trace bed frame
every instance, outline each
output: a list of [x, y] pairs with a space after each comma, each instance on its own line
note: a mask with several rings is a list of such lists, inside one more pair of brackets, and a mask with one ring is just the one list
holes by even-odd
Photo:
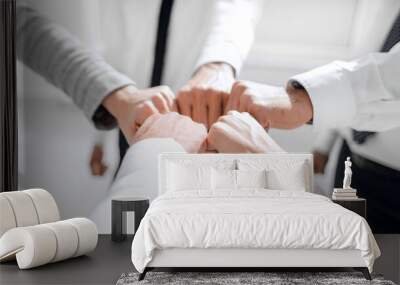
[[235, 271], [239, 272], [248, 271], [269, 271], [273, 270], [284, 271], [291, 271], [295, 270], [308, 271], [319, 271], [332, 270], [344, 271], [349, 268], [362, 272], [367, 281], [372, 279], [359, 250], [337, 250], [303, 249], [239, 249], [235, 248], [219, 249], [196, 249], [170, 248], [172, 249], [156, 250], [152, 260], [145, 269], [139, 276], [139, 280], [143, 280], [147, 272], [156, 269], [166, 270], [177, 269], [183, 271], [187, 270], [194, 271]]
[[[352, 268], [363, 273], [364, 277], [368, 280], [372, 279], [359, 250], [302, 249], [265, 249], [233, 248], [211, 248], [207, 249], [189, 248], [171, 248], [169, 249], [156, 250], [152, 260], [145, 269], [139, 276], [139, 280], [143, 280], [147, 272], [153, 270], [169, 270], [173, 269], [181, 271], [235, 271], [239, 272], [248, 271], [266, 271], [277, 270], [291, 271], [295, 270], [308, 271], [321, 271]], [[167, 166], [169, 161], [180, 160], [187, 160], [191, 163], [198, 161], [209, 161], [211, 164], [219, 160], [256, 159], [265, 159], [269, 161], [288, 159], [298, 161], [304, 161], [307, 170], [304, 188], [309, 192], [313, 192], [313, 160], [311, 154], [203, 154], [199, 155], [193, 154], [161, 154], [159, 161], [159, 189], [160, 195], [166, 191], [165, 187], [167, 176]]]

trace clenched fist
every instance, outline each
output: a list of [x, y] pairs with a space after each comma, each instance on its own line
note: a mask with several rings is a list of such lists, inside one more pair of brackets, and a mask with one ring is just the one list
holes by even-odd
[[232, 67], [230, 65], [223, 63], [209, 63], [200, 67], [193, 77], [177, 94], [177, 98], [176, 99], [179, 111], [182, 114], [191, 117], [196, 122], [204, 124], [207, 129], [224, 113], [224, 105], [231, 90], [232, 85], [234, 81], [234, 75]]
[[220, 153], [258, 153], [281, 152], [285, 152], [268, 134], [263, 128], [252, 116], [247, 113], [240, 113], [236, 111], [230, 111], [227, 115], [220, 117], [218, 121], [211, 127], [207, 139], [209, 148], [215, 149]]
[[236, 110], [240, 112], [248, 112], [265, 128], [274, 128], [289, 129], [298, 127], [306, 123], [312, 119], [313, 115], [313, 109], [311, 101], [305, 90], [298, 90], [290, 86], [286, 89], [284, 88], [247, 81], [239, 81], [234, 84], [232, 91], [225, 109], [225, 113], [231, 110]]
[[174, 111], [166, 114], [158, 114], [158, 113], [151, 115], [137, 131], [133, 139], [133, 143], [142, 140], [150, 138], [172, 138], [178, 143], [189, 153], [197, 153], [204, 150], [207, 136], [207, 131], [204, 125], [194, 122], [186, 116], [180, 115]]
[[132, 86], [128, 86], [114, 92], [103, 100], [103, 104], [105, 107], [116, 119], [120, 128], [125, 136], [129, 144], [131, 144], [134, 136], [138, 128], [144, 123], [147, 118], [156, 113], [166, 113], [174, 110], [174, 95], [168, 86], [160, 86], [147, 89], [139, 90]]

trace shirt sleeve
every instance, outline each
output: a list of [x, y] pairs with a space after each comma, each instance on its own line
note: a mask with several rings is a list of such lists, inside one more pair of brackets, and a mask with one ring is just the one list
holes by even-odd
[[320, 132], [317, 134], [315, 139], [314, 139], [312, 148], [313, 150], [325, 155], [329, 155], [330, 151], [331, 151], [337, 138], [338, 138], [338, 134], [336, 130], [332, 129], [327, 129], [329, 130], [324, 130]]
[[115, 126], [115, 120], [101, 105], [102, 100], [108, 95], [119, 88], [129, 85], [134, 85], [134, 82], [126, 76], [120, 73], [104, 61], [102, 57], [83, 47], [78, 40], [62, 27], [53, 23], [28, 6], [24, 4], [22, 5], [17, 5], [17, 56], [23, 63], [42, 76], [50, 83], [64, 91], [94, 124], [99, 128], [110, 128]]
[[367, 56], [351, 62], [337, 61], [305, 73], [294, 76], [291, 80], [299, 82], [307, 90], [312, 102], [314, 111], [313, 122], [316, 128], [336, 128], [349, 127], [365, 131], [383, 131], [395, 128], [400, 126], [400, 44], [396, 44], [389, 53], [372, 53]]
[[254, 40], [255, 28], [259, 18], [259, 14], [262, 9], [261, 1], [257, 0], [219, 0], [214, 3], [213, 10], [212, 24], [211, 29], [196, 65], [196, 69], [202, 65], [211, 62], [224, 62], [229, 64], [234, 68], [236, 76], [238, 75]]

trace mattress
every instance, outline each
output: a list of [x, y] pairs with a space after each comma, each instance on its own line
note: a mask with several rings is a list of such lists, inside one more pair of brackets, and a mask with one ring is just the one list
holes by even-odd
[[136, 233], [132, 245], [132, 261], [137, 271], [142, 272], [152, 259], [156, 250], [176, 248], [207, 249], [229, 248], [264, 249], [306, 249], [359, 250], [366, 266], [372, 271], [374, 260], [381, 254], [367, 222], [362, 217], [334, 203], [326, 197], [311, 193], [298, 191], [287, 191], [256, 189], [243, 189], [239, 191], [227, 191], [211, 192], [195, 190], [168, 192], [158, 197], [151, 205]]

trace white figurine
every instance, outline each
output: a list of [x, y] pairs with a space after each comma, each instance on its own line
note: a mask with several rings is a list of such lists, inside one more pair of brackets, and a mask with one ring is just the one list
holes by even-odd
[[344, 162], [345, 164], [344, 178], [343, 183], [343, 189], [352, 189], [351, 185], [352, 175], [352, 169], [351, 171], [352, 162], [350, 161], [350, 157], [347, 157], [347, 160]]

